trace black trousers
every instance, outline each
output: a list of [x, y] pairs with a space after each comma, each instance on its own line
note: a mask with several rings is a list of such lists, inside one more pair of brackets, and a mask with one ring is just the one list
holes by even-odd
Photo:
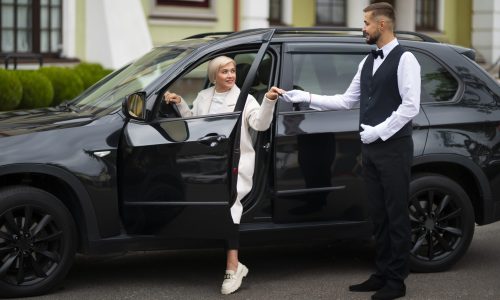
[[410, 136], [382, 142], [362, 145], [362, 153], [363, 173], [366, 185], [367, 197], [372, 220], [374, 224], [374, 233], [376, 244], [376, 271], [375, 276], [385, 280], [388, 285], [398, 288], [402, 286], [409, 272], [409, 257], [411, 241], [410, 223], [408, 209], [409, 194], [410, 172], [413, 155], [413, 142]]
[[225, 240], [225, 247], [226, 251], [231, 250], [238, 250], [239, 248], [239, 224], [233, 224], [233, 226], [229, 231], [229, 233]]

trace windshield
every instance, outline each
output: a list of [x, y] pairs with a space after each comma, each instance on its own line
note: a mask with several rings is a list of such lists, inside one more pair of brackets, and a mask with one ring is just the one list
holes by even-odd
[[160, 47], [154, 49], [134, 62], [111, 74], [107, 77], [99, 82], [70, 103], [81, 110], [100, 111], [106, 109], [115, 109], [120, 107], [124, 97], [138, 91], [142, 90], [163, 74], [176, 63], [194, 51], [200, 43], [199, 39], [194, 41], [182, 41], [173, 43]]

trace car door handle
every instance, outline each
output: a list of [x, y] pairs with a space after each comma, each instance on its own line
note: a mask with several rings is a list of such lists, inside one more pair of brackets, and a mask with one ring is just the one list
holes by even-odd
[[216, 146], [221, 142], [226, 139], [226, 135], [209, 134], [205, 136], [199, 139], [198, 138], [198, 142], [209, 146], [211, 147], [215, 147]]

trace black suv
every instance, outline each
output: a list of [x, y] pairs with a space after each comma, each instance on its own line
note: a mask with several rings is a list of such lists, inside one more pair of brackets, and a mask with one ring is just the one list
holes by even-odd
[[[353, 77], [359, 63], [373, 47], [365, 43], [360, 29], [316, 28], [272, 28], [229, 33], [212, 33], [194, 36], [156, 48], [141, 58], [109, 75], [75, 99], [57, 107], [25, 111], [13, 111], [0, 114], [0, 296], [24, 296], [45, 293], [63, 280], [72, 263], [75, 253], [99, 254], [129, 250], [165, 249], [222, 246], [221, 240], [230, 224], [233, 149], [240, 112], [181, 118], [175, 108], [165, 104], [161, 97], [167, 89], [182, 95], [188, 102], [193, 101], [197, 92], [211, 85], [206, 76], [207, 61], [218, 55], [231, 56], [237, 63], [237, 84], [242, 90], [237, 107], [241, 107], [249, 92], [260, 102], [271, 84], [286, 89], [302, 89], [319, 94], [343, 93]], [[421, 111], [413, 122], [414, 155], [409, 210], [412, 226], [411, 266], [413, 271], [433, 272], [447, 269], [463, 256], [472, 240], [475, 224], [482, 225], [500, 220], [500, 85], [474, 62], [474, 50], [440, 43], [417, 33], [399, 32], [399, 42], [417, 57], [422, 69]], [[279, 101], [270, 130], [253, 134], [256, 160], [253, 189], [244, 200], [244, 213], [240, 228], [242, 244], [259, 245], [274, 243], [372, 237], [362, 178], [357, 108], [347, 111], [320, 111]]]

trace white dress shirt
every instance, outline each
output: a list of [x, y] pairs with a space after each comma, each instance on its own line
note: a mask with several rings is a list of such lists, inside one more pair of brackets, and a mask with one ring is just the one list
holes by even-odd
[[[414, 117], [418, 114], [420, 105], [421, 80], [420, 73], [420, 66], [414, 55], [410, 52], [406, 51], [402, 55], [398, 65], [397, 73], [399, 93], [402, 99], [402, 103], [388, 118], [378, 125], [374, 126], [381, 139], [385, 141], [397, 132]], [[319, 110], [334, 110], [351, 109], [354, 105], [360, 101], [360, 78], [361, 72], [367, 57], [360, 62], [357, 72], [345, 93], [332, 96], [320, 95], [312, 94], [310, 107]], [[384, 59], [377, 57], [374, 61], [372, 74], [374, 74], [392, 50], [399, 44], [396, 38], [381, 48], [384, 55]]]

